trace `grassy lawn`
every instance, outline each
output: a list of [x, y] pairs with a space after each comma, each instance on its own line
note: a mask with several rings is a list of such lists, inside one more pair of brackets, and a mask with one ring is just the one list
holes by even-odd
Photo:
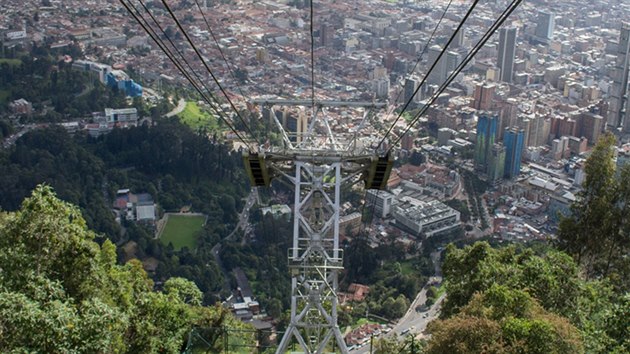
[[217, 119], [213, 115], [206, 111], [201, 109], [195, 102], [187, 102], [185, 109], [178, 116], [181, 122], [187, 125], [194, 131], [198, 131], [205, 127], [209, 131], [219, 130], [218, 129]]
[[167, 246], [171, 242], [177, 251], [183, 247], [187, 247], [190, 249], [194, 249], [197, 237], [202, 228], [205, 221], [205, 217], [196, 215], [195, 216], [173, 215], [169, 215], [168, 221], [160, 237], [161, 242]]
[[17, 66], [23, 63], [22, 62], [20, 59], [18, 59], [0, 58], [0, 64], [6, 63], [12, 66]]

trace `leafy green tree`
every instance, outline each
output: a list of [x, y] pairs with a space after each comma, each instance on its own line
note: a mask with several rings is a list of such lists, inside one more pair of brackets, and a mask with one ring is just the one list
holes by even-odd
[[630, 250], [630, 219], [628, 215], [630, 211], [630, 193], [627, 180], [630, 176], [630, 166], [625, 166], [617, 177], [613, 160], [615, 140], [614, 136], [608, 134], [601, 137], [586, 162], [585, 169], [586, 177], [577, 201], [571, 206], [571, 215], [563, 218], [560, 223], [558, 235], [560, 246], [573, 256], [577, 262], [585, 267], [587, 275], [591, 278], [604, 277], [614, 273], [615, 277], [627, 287], [630, 283], [628, 270], [630, 262], [626, 256]]
[[564, 318], [546, 311], [526, 292], [498, 285], [494, 285], [484, 292], [475, 294], [470, 302], [454, 317], [444, 320], [438, 320], [429, 324], [429, 330], [432, 336], [428, 344], [427, 353], [555, 353], [583, 353], [584, 349], [579, 331]]
[[567, 316], [575, 315], [577, 301], [580, 294], [580, 281], [577, 267], [570, 257], [563, 253], [555, 251], [549, 251], [543, 257], [537, 256], [530, 249], [517, 253], [515, 247], [507, 247], [493, 250], [487, 242], [478, 242], [473, 245], [458, 250], [452, 244], [447, 247], [447, 252], [443, 268], [446, 281], [445, 285], [448, 296], [443, 307], [443, 312], [447, 317], [455, 314], [468, 303], [475, 293], [488, 290], [494, 283], [528, 291], [533, 296], [538, 299], [545, 309]]
[[[58, 199], [50, 186], [38, 186], [17, 212], [0, 213], [0, 315], [0, 352], [44, 352], [48, 353], [95, 352], [146, 353], [162, 352], [173, 353], [180, 352], [188, 333], [195, 326], [243, 326], [224, 309], [200, 307], [201, 293], [192, 282], [177, 278], [166, 281], [164, 292], [153, 292], [153, 285], [139, 261], [133, 260], [123, 265], [116, 264], [116, 247], [108, 240], [100, 246], [94, 241], [95, 233], [87, 228], [87, 224], [77, 207]], [[208, 343], [222, 351], [222, 342], [209, 338]]]

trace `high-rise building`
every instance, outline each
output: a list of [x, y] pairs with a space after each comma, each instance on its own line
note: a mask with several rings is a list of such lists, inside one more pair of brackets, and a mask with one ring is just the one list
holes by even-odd
[[621, 28], [619, 42], [616, 57], [615, 66], [612, 72], [612, 77], [613, 81], [611, 89], [611, 94], [607, 120], [607, 124], [614, 129], [623, 124], [623, 130], [630, 133], [630, 119], [627, 115], [628, 107], [628, 96], [630, 56], [630, 23], [623, 23]]
[[406, 79], [404, 87], [404, 102], [407, 102], [413, 99], [413, 101], [418, 101], [420, 97], [420, 91], [414, 98], [414, 93], [417, 88], [418, 88], [419, 82], [416, 77], [411, 77], [407, 79]]
[[541, 146], [546, 145], [549, 137], [551, 124], [551, 120], [543, 116], [534, 114], [529, 117], [531, 122], [530, 127], [529, 136], [527, 140], [528, 146], [533, 147]]
[[479, 170], [483, 171], [487, 170], [488, 158], [490, 151], [496, 140], [498, 120], [498, 116], [483, 112], [478, 118], [475, 151], [475, 165]]
[[319, 34], [320, 42], [320, 46], [325, 46], [330, 47], [333, 45], [334, 33], [335, 33], [334, 28], [330, 25], [326, 23], [325, 23], [320, 26]]
[[[435, 84], [440, 85], [445, 82], [447, 77], [446, 62], [445, 56], [443, 55], [433, 69], [429, 74], [427, 81], [430, 84]], [[438, 57], [442, 51], [442, 48], [438, 45], [434, 45], [429, 48], [428, 53], [428, 58], [429, 68], [435, 63]]]
[[374, 92], [377, 98], [387, 98], [389, 94], [390, 85], [390, 81], [389, 78], [385, 77], [383, 78], [379, 78], [374, 80], [373, 82], [373, 86]]
[[276, 111], [276, 114], [281, 113], [282, 115], [282, 124], [289, 136], [289, 139], [294, 142], [301, 142], [308, 128], [308, 118], [304, 111], [301, 110], [297, 112], [289, 110], [290, 109], [286, 107], [284, 111]]
[[457, 67], [460, 64], [461, 60], [461, 56], [458, 52], [450, 51], [446, 53], [446, 72], [445, 79], [446, 81], [446, 76], [450, 75]]
[[498, 61], [497, 65], [500, 69], [500, 81], [511, 83], [512, 81], [516, 46], [517, 28], [513, 27], [501, 28], [499, 35]]
[[560, 137], [563, 136], [576, 136], [577, 134], [577, 123], [574, 119], [568, 118], [564, 118], [566, 119], [561, 120], [559, 124], [558, 130], [558, 134]]
[[524, 139], [523, 149], [525, 149], [529, 146], [529, 137], [531, 130], [532, 121], [529, 119], [531, 115], [520, 115], [518, 118], [518, 127], [523, 130], [524, 134], [523, 141]]
[[492, 84], [477, 84], [475, 88], [474, 95], [473, 108], [480, 110], [491, 110], [493, 107], [496, 85]]
[[464, 30], [462, 29], [458, 30], [460, 31], [455, 32], [457, 28], [452, 26], [452, 30], [449, 32], [454, 32], [454, 39], [451, 43], [449, 47], [450, 48], [454, 49], [459, 48], [463, 46], [465, 37], [464, 36]]
[[524, 143], [524, 132], [522, 129], [510, 128], [506, 128], [503, 141], [506, 151], [504, 176], [507, 178], [514, 178], [520, 174], [521, 160]]
[[578, 115], [579, 123], [579, 134], [576, 134], [580, 137], [585, 137], [589, 143], [594, 144], [598, 141], [602, 131], [603, 127], [603, 117], [597, 114], [589, 112], [582, 112]]
[[546, 11], [539, 11], [537, 21], [536, 31], [535, 34], [538, 39], [547, 40], [552, 39], [553, 35], [554, 27], [555, 25], [554, 14]]
[[374, 208], [374, 215], [383, 218], [387, 217], [390, 213], [394, 199], [394, 195], [386, 191], [377, 191], [371, 189], [366, 191], [366, 201], [367, 205]]
[[505, 147], [499, 143], [493, 145], [491, 149], [488, 161], [487, 171], [488, 181], [494, 184], [501, 180], [504, 176], [505, 169], [506, 151]]

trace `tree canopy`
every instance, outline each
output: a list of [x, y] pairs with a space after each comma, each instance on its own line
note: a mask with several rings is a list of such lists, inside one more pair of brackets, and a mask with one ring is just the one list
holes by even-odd
[[541, 354], [554, 353], [583, 353], [584, 349], [579, 331], [567, 319], [544, 310], [527, 292], [495, 284], [484, 292], [475, 294], [469, 303], [456, 315], [450, 318], [433, 322], [428, 326], [432, 336], [427, 349], [427, 353], [537, 353]]
[[626, 291], [630, 290], [630, 260], [627, 256], [630, 251], [630, 182], [630, 165], [627, 164], [618, 171], [613, 161], [615, 140], [613, 135], [604, 135], [598, 142], [586, 162], [585, 167], [586, 178], [576, 201], [571, 208], [571, 215], [564, 217], [560, 222], [558, 234], [559, 246], [573, 256], [579, 264], [583, 265], [589, 278], [608, 277], [615, 280], [618, 285]]
[[[77, 207], [58, 199], [50, 186], [38, 186], [17, 211], [0, 213], [0, 352], [36, 352], [59, 353], [86, 352], [116, 352], [129, 353], [180, 352], [189, 331], [195, 326], [221, 326], [240, 327], [245, 326], [220, 307], [199, 307], [201, 294], [193, 282], [175, 277], [167, 281], [162, 292], [153, 291], [153, 283], [147, 276], [140, 262], [133, 260], [123, 265], [116, 264], [116, 247], [108, 240], [100, 246], [94, 241], [96, 234], [87, 228], [86, 223]], [[211, 343], [218, 346], [222, 343]]]
[[[590, 353], [620, 353], [629, 351], [630, 322], [627, 316], [630, 310], [627, 293], [616, 291], [609, 280], [590, 280], [582, 279], [580, 268], [568, 254], [552, 249], [546, 249], [537, 254], [531, 249], [522, 249], [512, 246], [495, 249], [483, 241], [461, 249], [449, 244], [443, 267], [447, 297], [441, 311], [444, 320], [432, 330], [442, 334], [444, 343], [458, 338], [448, 333], [460, 331], [461, 341], [466, 341], [467, 335], [478, 337], [489, 336], [473, 343], [464, 343], [459, 352], [477, 352], [477, 346], [490, 343], [488, 338], [500, 339], [496, 352], [512, 352], [513, 343], [505, 340], [507, 325], [514, 326], [509, 331], [518, 330], [521, 335], [533, 325], [552, 331], [546, 334], [556, 339], [563, 330], [570, 336], [570, 343], [555, 343], [559, 345], [570, 345], [577, 349], [581, 348]], [[510, 303], [503, 311], [494, 301], [499, 297], [521, 299]], [[574, 326], [579, 332], [582, 343], [578, 346], [570, 326]], [[563, 353], [556, 347], [539, 349]], [[532, 346], [526, 352], [538, 352]], [[437, 339], [441, 336], [434, 336], [428, 344]], [[517, 340], [527, 342], [526, 337]], [[517, 322], [507, 322], [510, 318]]]

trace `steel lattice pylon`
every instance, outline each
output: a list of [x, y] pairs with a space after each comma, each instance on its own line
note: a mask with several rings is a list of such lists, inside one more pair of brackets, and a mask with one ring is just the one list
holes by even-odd
[[[291, 300], [291, 320], [276, 353], [285, 354], [294, 338], [305, 354], [330, 352], [333, 348], [342, 353], [348, 352], [341, 332], [337, 323], [337, 306], [338, 274], [343, 268], [343, 251], [339, 246], [339, 224], [342, 187], [357, 183], [362, 179], [376, 157], [375, 153], [364, 147], [369, 144], [357, 144], [358, 130], [371, 118], [373, 109], [382, 108], [386, 105], [364, 102], [339, 102], [335, 101], [319, 102], [305, 101], [255, 100], [254, 103], [266, 105], [271, 112], [270, 117], [281, 133], [284, 145], [259, 152], [264, 155], [264, 161], [272, 176], [281, 177], [294, 188], [293, 235], [292, 247], [288, 251], [288, 260], [292, 275]], [[325, 109], [332, 106], [360, 107], [365, 108], [363, 118], [357, 129], [347, 134], [333, 134]], [[273, 105], [313, 107], [313, 115], [302, 132], [288, 132], [273, 111]]]

